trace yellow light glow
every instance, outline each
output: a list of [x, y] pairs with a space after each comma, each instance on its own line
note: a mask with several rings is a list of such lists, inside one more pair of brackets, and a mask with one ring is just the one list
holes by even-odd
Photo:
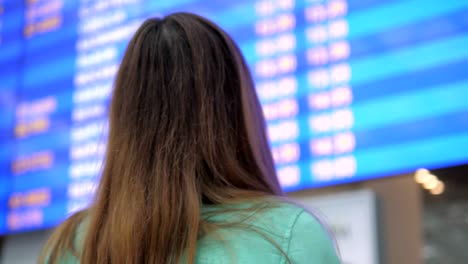
[[439, 181], [437, 177], [435, 175], [429, 174], [426, 181], [423, 182], [423, 185], [424, 189], [430, 190], [435, 188], [437, 185]]
[[430, 176], [429, 177], [430, 173], [427, 169], [425, 169], [421, 168], [423, 169], [418, 169], [415, 173], [414, 177], [416, 182], [420, 184], [422, 184], [427, 181], [429, 180]]
[[438, 181], [438, 183], [436, 187], [430, 190], [431, 194], [435, 195], [439, 195], [443, 193], [445, 190], [445, 185], [442, 181]]

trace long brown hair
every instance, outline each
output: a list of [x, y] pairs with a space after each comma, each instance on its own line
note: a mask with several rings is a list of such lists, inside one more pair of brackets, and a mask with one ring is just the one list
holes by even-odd
[[[239, 49], [227, 33], [205, 18], [190, 13], [176, 13], [161, 19], [155, 18], [146, 20], [137, 31], [129, 43], [116, 77], [110, 109], [109, 136], [104, 167], [95, 201], [89, 209], [76, 214], [63, 223], [50, 239], [43, 258], [52, 263], [57, 262], [67, 251], [75, 254], [81, 263], [177, 263], [184, 254], [189, 262], [193, 264], [197, 240], [208, 223], [201, 216], [201, 207], [205, 204], [224, 204], [245, 198], [274, 196], [282, 194], [276, 175], [265, 132], [265, 123], [249, 69]], [[86, 231], [78, 252], [73, 242], [77, 226], [86, 221]]]

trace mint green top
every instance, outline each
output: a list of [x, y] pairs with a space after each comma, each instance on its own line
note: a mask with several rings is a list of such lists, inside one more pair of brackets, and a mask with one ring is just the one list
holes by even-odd
[[[221, 228], [206, 235], [198, 240], [195, 263], [200, 264], [264, 264], [288, 263], [299, 264], [336, 264], [340, 263], [332, 240], [325, 228], [312, 214], [297, 206], [289, 203], [281, 202], [276, 205], [257, 210], [223, 212], [226, 207], [216, 206], [206, 206], [203, 210], [203, 218], [208, 221], [217, 222], [242, 222], [238, 227]], [[70, 254], [66, 254], [60, 263], [78, 263], [77, 259]], [[243, 204], [239, 207], [246, 207], [251, 208], [249, 204]], [[210, 214], [218, 210], [218, 214]]]

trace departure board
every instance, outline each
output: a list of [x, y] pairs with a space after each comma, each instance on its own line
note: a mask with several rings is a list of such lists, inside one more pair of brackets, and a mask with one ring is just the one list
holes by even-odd
[[182, 11], [194, 12], [213, 20], [228, 32], [239, 45], [252, 71], [268, 125], [268, 134], [280, 181], [286, 191], [359, 181], [411, 171], [419, 167], [436, 168], [468, 162], [468, 0], [308, 0], [160, 0], [156, 1], [134, 0], [0, 0], [0, 234], [4, 234], [54, 226], [71, 214], [89, 205], [98, 181], [107, 138], [107, 112], [113, 81], [125, 48], [132, 35], [146, 18]]

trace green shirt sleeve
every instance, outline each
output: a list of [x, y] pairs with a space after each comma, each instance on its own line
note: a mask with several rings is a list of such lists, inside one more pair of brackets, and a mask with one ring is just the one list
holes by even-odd
[[288, 250], [287, 254], [291, 263], [294, 264], [339, 264], [340, 262], [336, 249], [330, 235], [325, 228], [319, 221], [319, 220], [306, 211], [302, 211], [298, 216], [292, 228], [291, 233]]

